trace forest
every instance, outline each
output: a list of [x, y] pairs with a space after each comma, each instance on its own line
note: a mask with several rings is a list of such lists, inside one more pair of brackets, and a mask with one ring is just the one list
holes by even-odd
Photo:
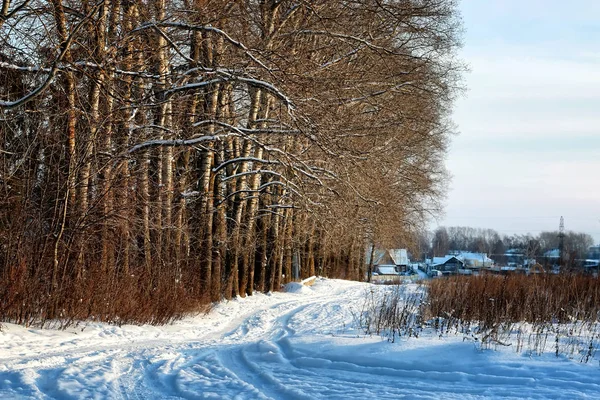
[[443, 162], [454, 128], [449, 116], [454, 99], [462, 92], [461, 77], [465, 67], [457, 55], [463, 29], [455, 0], [174, 0], [1, 0], [0, 17], [0, 321], [42, 325], [51, 320], [74, 321], [88, 319], [118, 323], [166, 323], [211, 302], [275, 290], [292, 279], [295, 266], [303, 278], [314, 274], [355, 280], [363, 277], [364, 250], [370, 243], [416, 242], [428, 216], [438, 213], [448, 177]]

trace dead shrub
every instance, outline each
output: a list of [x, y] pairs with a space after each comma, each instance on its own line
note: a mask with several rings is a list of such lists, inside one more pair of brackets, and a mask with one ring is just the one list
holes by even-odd
[[361, 304], [361, 308], [353, 312], [355, 324], [365, 335], [380, 335], [393, 342], [400, 337], [418, 337], [423, 328], [421, 308], [425, 294], [422, 286], [414, 290], [414, 286], [400, 285], [387, 285], [378, 290], [371, 288], [366, 290], [364, 294], [364, 300]]

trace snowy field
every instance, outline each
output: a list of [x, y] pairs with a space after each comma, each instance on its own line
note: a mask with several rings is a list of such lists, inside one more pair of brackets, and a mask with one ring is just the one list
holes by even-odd
[[442, 337], [432, 333], [391, 343], [379, 337], [365, 337], [356, 327], [354, 315], [360, 307], [367, 285], [360, 283], [319, 279], [313, 287], [291, 286], [291, 292], [254, 296], [217, 305], [208, 315], [194, 316], [165, 327], [114, 326], [93, 324], [61, 331], [32, 329], [6, 324], [0, 334], [0, 398], [67, 399], [336, 399], [463, 399], [504, 398], [561, 399], [600, 399], [600, 366], [597, 359], [586, 364], [548, 352], [540, 357], [517, 352], [510, 346], [495, 350], [481, 350], [477, 344], [457, 335]]

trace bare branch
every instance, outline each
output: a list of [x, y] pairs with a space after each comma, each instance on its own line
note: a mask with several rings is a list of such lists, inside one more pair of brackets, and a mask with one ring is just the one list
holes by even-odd
[[43, 84], [28, 94], [17, 100], [13, 101], [0, 101], [0, 109], [6, 109], [8, 110], [16, 108], [29, 102], [45, 91], [52, 83], [56, 75], [59, 71], [59, 64], [68, 52], [71, 44], [79, 30], [97, 11], [104, 3], [105, 0], [102, 0], [94, 6], [87, 16], [78, 23], [72, 31], [65, 42], [62, 45], [62, 49], [59, 55], [54, 62], [50, 71]]
[[199, 143], [210, 141], [215, 141], [230, 136], [238, 136], [235, 134], [230, 133], [230, 134], [221, 135], [217, 135], [203, 136], [195, 138], [189, 139], [159, 139], [147, 141], [136, 145], [132, 147], [128, 150], [128, 153], [133, 153], [145, 149], [155, 147], [172, 147], [193, 146]]
[[251, 59], [266, 70], [270, 72], [270, 69], [253, 55], [244, 44], [232, 38], [225, 32], [217, 28], [211, 26], [195, 25], [190, 25], [181, 23], [167, 22], [149, 22], [142, 24], [131, 32], [134, 33], [146, 29], [156, 27], [167, 27], [176, 28], [194, 31], [214, 32], [220, 35], [231, 44], [240, 49]]
[[243, 162], [252, 162], [264, 164], [281, 165], [281, 161], [268, 160], [252, 157], [240, 157], [232, 159], [226, 161], [213, 169], [214, 174], [215, 173], [221, 170], [227, 166], [233, 164]]
[[232, 81], [237, 82], [242, 82], [254, 87], [262, 89], [270, 93], [281, 100], [289, 110], [293, 110], [295, 108], [293, 102], [280, 90], [271, 84], [261, 80], [219, 72], [223, 76], [210, 80], [186, 84], [186, 85], [174, 87], [164, 92], [164, 97], [167, 98], [178, 92], [187, 91], [191, 91], [211, 86], [216, 84], [228, 82]]

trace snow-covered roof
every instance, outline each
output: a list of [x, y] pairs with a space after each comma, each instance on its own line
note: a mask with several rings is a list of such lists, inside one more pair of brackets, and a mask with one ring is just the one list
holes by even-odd
[[456, 259], [456, 260], [461, 262], [462, 264], [462, 260], [458, 259], [456, 256], [450, 255], [446, 255], [448, 256], [440, 257], [434, 257], [432, 261], [432, 265], [435, 266], [442, 265], [444, 264], [452, 259]]
[[600, 261], [600, 260], [596, 259], [586, 259], [583, 264], [584, 267], [596, 267], [599, 265]]
[[[386, 249], [376, 248], [373, 252], [373, 265], [378, 265], [380, 264], [385, 265], [389, 265], [393, 264], [398, 265], [408, 265], [408, 257], [406, 249]], [[366, 250], [366, 263], [369, 264], [371, 256], [371, 250], [370, 245]]]
[[492, 262], [494, 261], [488, 257], [486, 253], [463, 252], [457, 255], [457, 259], [458, 258], [464, 261], [469, 260], [473, 260], [482, 261], [482, 260], [487, 263]]
[[544, 253], [544, 256], [550, 258], [559, 258], [560, 256], [560, 250], [558, 249], [553, 249]]
[[395, 265], [407, 265], [408, 263], [408, 259], [407, 250], [405, 249], [390, 249], [389, 252], [390, 256], [392, 259]]
[[522, 249], [512, 248], [514, 249], [509, 249], [505, 251], [505, 255], [523, 255], [524, 253]]
[[398, 271], [397, 273], [396, 268], [394, 265], [379, 265], [376, 269], [379, 274], [388, 275], [398, 275]]
[[[386, 254], [386, 250], [378, 249], [380, 248], [376, 248], [373, 252], [373, 261], [372, 263], [375, 265], [379, 264]], [[370, 264], [371, 263], [371, 248], [372, 247], [368, 246], [365, 251], [366, 258], [365, 259], [366, 264]]]

